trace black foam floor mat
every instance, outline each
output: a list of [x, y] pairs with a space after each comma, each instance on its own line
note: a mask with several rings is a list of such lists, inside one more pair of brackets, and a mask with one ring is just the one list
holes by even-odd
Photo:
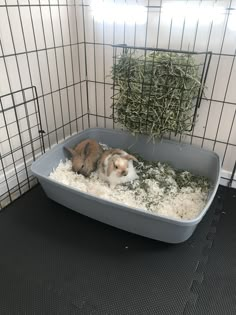
[[[189, 241], [178, 245], [170, 245], [134, 235], [100, 223], [60, 206], [47, 198], [41, 188], [38, 186], [32, 190], [4, 210], [0, 214], [0, 314], [143, 314], [236, 314], [235, 302], [236, 272], [236, 200], [233, 190], [227, 191], [221, 186], [212, 206]], [[223, 197], [227, 193], [226, 203], [223, 203]]]
[[201, 274], [201, 283], [198, 283], [193, 290], [198, 295], [198, 301], [194, 309], [195, 314], [207, 314], [211, 315], [218, 314], [231, 315], [236, 314], [236, 190], [229, 190], [225, 192], [223, 208], [221, 211], [221, 216], [218, 215], [219, 223], [213, 221], [212, 226], [212, 233], [209, 234], [209, 248], [207, 258], [206, 256], [207, 262], [203, 266], [198, 268], [198, 273]]

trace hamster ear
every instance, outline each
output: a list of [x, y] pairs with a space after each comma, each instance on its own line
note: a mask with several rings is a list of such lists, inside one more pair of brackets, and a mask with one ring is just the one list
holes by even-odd
[[128, 160], [132, 160], [138, 162], [137, 158], [132, 155], [128, 154], [123, 157]]
[[69, 152], [72, 156], [74, 156], [78, 153], [73, 149], [68, 147], [64, 147], [65, 150]]
[[111, 157], [111, 158], [108, 162], [107, 172], [107, 176], [110, 176], [111, 173], [114, 169], [114, 164], [113, 157]]
[[110, 151], [112, 155], [120, 155], [124, 154], [124, 151], [120, 149], [111, 149]]
[[87, 143], [84, 148], [84, 153], [85, 157], [87, 157], [89, 153], [90, 149], [90, 143]]

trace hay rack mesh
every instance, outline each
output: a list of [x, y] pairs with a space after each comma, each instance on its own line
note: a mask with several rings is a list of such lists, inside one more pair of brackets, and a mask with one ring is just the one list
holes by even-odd
[[202, 97], [204, 93], [205, 84], [211, 59], [211, 52], [196, 52], [158, 49], [138, 47], [123, 45], [114, 45], [112, 74], [113, 82], [113, 98], [112, 106], [113, 112], [112, 116], [115, 122], [126, 129], [134, 133], [148, 134], [152, 137], [161, 137], [170, 132], [177, 134], [181, 134], [192, 131], [197, 118], [197, 110], [200, 106]]

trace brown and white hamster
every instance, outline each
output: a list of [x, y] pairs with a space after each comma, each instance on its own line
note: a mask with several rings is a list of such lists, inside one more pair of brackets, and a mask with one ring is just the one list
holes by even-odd
[[110, 187], [115, 187], [116, 185], [132, 181], [138, 178], [138, 176], [133, 165], [133, 161], [139, 162], [134, 156], [129, 154], [122, 150], [118, 149], [111, 149], [103, 152], [102, 156], [98, 163], [98, 174], [99, 178], [106, 182], [110, 183]]

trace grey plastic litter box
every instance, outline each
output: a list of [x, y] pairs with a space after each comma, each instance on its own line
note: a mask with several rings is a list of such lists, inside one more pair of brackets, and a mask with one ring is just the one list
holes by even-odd
[[[153, 239], [163, 241], [169, 243], [179, 243], [185, 241], [192, 235], [198, 224], [206, 213], [216, 193], [219, 184], [220, 176], [220, 161], [219, 157], [216, 153], [199, 148], [192, 145], [166, 140], [154, 143], [148, 141], [147, 136], [134, 136], [129, 133], [117, 130], [94, 128], [96, 129], [88, 129], [67, 139], [64, 143], [59, 144], [35, 161], [32, 165], [32, 172], [38, 179], [48, 197], [60, 204], [82, 214], [102, 222], [127, 231]], [[168, 162], [177, 169], [182, 169], [187, 170], [199, 175], [203, 175], [210, 179], [213, 185], [208, 197], [207, 204], [198, 217], [192, 220], [177, 220], [150, 213], [144, 212], [90, 195], [56, 182], [48, 177], [51, 171], [59, 164], [60, 160], [64, 160], [68, 157], [67, 153], [63, 148], [64, 145], [72, 147], [86, 138], [93, 138], [112, 147], [118, 147], [124, 149], [130, 148], [130, 151], [140, 154], [144, 159], [152, 161], [157, 160], [163, 162]]]

